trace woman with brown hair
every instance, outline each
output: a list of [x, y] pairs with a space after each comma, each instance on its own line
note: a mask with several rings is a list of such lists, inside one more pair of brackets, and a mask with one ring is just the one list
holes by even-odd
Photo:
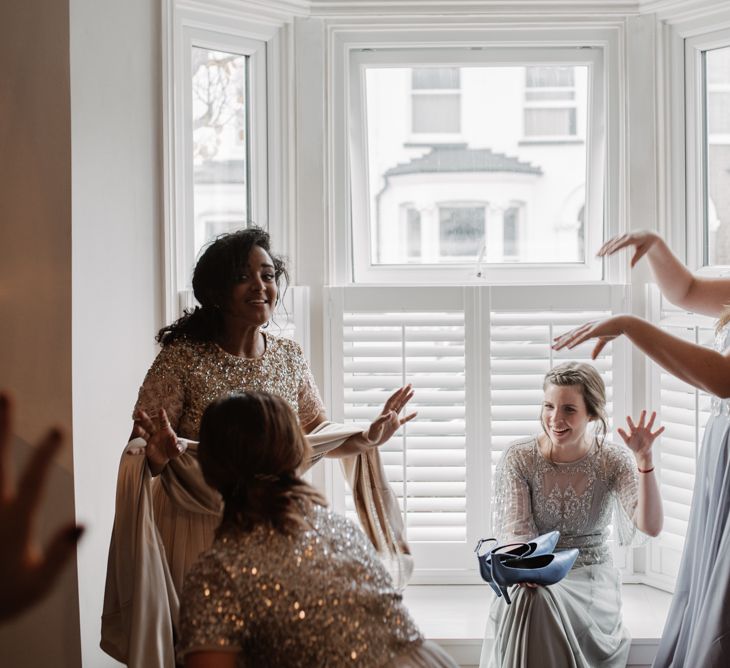
[[329, 422], [311, 371], [300, 347], [293, 341], [267, 332], [286, 274], [285, 262], [271, 250], [268, 232], [254, 227], [220, 236], [205, 249], [195, 266], [191, 285], [199, 305], [157, 333], [161, 349], [145, 377], [135, 406], [133, 435], [122, 457], [118, 478], [116, 512], [110, 548], [102, 625], [102, 649], [119, 661], [135, 668], [174, 668], [173, 648], [180, 590], [185, 575], [197, 556], [211, 545], [221, 512], [221, 496], [204, 482], [197, 462], [197, 441], [202, 414], [209, 403], [232, 392], [254, 390], [277, 394], [293, 409], [313, 449], [308, 466], [322, 456], [341, 458], [357, 509], [371, 541], [392, 566], [402, 586], [413, 570], [397, 499], [387, 483], [378, 450], [414, 414], [399, 416], [413, 395], [409, 385], [394, 392], [370, 425], [343, 425]]
[[[620, 576], [612, 561], [607, 540], [611, 523], [620, 544], [630, 544], [636, 528], [649, 535], [658, 535], [663, 522], [661, 500], [651, 461], [652, 443], [662, 430], [652, 431], [654, 415], [646, 422], [644, 412], [636, 425], [628, 418], [629, 430], [617, 429], [627, 447], [607, 442], [606, 388], [596, 368], [589, 364], [570, 362], [555, 367], [545, 375], [543, 386], [544, 397], [540, 415], [543, 433], [511, 443], [501, 459], [495, 478], [494, 527], [499, 543], [524, 543], [552, 531], [560, 532], [556, 550], [578, 550], [576, 562], [563, 580], [548, 587], [528, 584], [513, 592], [511, 605], [501, 596], [491, 607], [481, 664], [482, 668], [562, 668], [566, 666], [624, 668], [629, 652], [629, 637], [621, 618]], [[504, 561], [505, 569], [509, 573], [510, 561]]]
[[424, 641], [375, 551], [362, 532], [348, 520], [327, 510], [323, 496], [298, 476], [311, 455], [311, 449], [288, 403], [268, 393], [246, 392], [215, 401], [205, 410], [200, 427], [199, 461], [205, 479], [224, 499], [224, 512], [211, 549], [205, 552], [187, 575], [182, 597], [178, 659], [188, 668], [335, 666], [355, 664], [366, 667], [456, 668], [454, 663], [434, 644]]

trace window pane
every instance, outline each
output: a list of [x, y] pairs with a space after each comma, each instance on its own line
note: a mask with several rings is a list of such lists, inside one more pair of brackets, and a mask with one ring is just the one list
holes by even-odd
[[575, 135], [576, 127], [575, 109], [548, 108], [536, 109], [529, 108], [525, 110], [525, 136], [529, 137], [538, 136], [556, 136], [563, 137]]
[[730, 47], [707, 51], [705, 55], [706, 125], [706, 165], [707, 171], [705, 201], [705, 224], [707, 247], [707, 263], [711, 265], [730, 265]]
[[458, 133], [460, 129], [460, 120], [461, 100], [459, 95], [449, 94], [414, 94], [412, 98], [412, 133]]
[[445, 68], [432, 67], [428, 68], [414, 68], [412, 71], [412, 89], [456, 89], [460, 88], [460, 70], [457, 68]]
[[192, 47], [193, 174], [194, 243], [196, 254], [205, 243], [219, 234], [246, 226], [248, 211], [246, 88], [246, 56]]
[[575, 73], [575, 68], [571, 67], [564, 67], [544, 66], [534, 67], [526, 67], [526, 85], [528, 88], [533, 87], [571, 87], [574, 85]]
[[421, 228], [421, 218], [420, 213], [415, 209], [407, 208], [406, 231], [406, 244], [409, 258], [420, 259], [421, 255], [421, 245], [422, 241]]
[[[581, 244], [584, 222], [579, 216], [585, 202], [588, 67], [582, 66], [567, 68], [535, 68], [534, 80], [549, 78], [550, 85], [570, 84], [571, 100], [562, 99], [568, 90], [540, 90], [555, 95], [541, 103], [532, 100], [526, 108], [525, 66], [479, 66], [459, 68], [459, 92], [420, 92], [414, 89], [414, 69], [373, 66], [366, 69], [365, 79], [369, 217], [370, 221], [370, 262], [375, 265], [397, 265], [417, 261], [423, 264], [474, 264], [483, 246], [487, 264], [518, 263], [585, 262]], [[403, 231], [404, 210], [409, 207], [419, 212], [420, 256], [414, 254], [414, 243]], [[512, 231], [504, 229], [504, 214], [517, 202], [521, 202], [519, 244], [512, 240]], [[458, 143], [419, 142], [413, 133], [427, 135], [458, 132]], [[479, 202], [479, 214], [469, 207]], [[558, 95], [560, 107], [554, 107]]]
[[441, 207], [439, 211], [439, 255], [443, 258], [467, 256], [472, 257], [476, 256], [480, 249], [484, 235], [485, 219], [483, 207]]

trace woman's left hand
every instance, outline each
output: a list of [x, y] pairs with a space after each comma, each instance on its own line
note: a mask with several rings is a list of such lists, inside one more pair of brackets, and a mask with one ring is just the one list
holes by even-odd
[[402, 418], [398, 416], [414, 395], [413, 387], [409, 384], [395, 391], [387, 400], [380, 415], [373, 421], [364, 435], [368, 442], [369, 447], [377, 447], [388, 441], [402, 425], [416, 417], [417, 413], [413, 412]]
[[584, 342], [591, 339], [598, 339], [591, 355], [591, 359], [596, 359], [600, 352], [608, 343], [624, 333], [630, 316], [626, 315], [618, 315], [602, 320], [589, 322], [554, 338], [552, 348], [558, 350], [565, 348], [571, 349]]
[[616, 430], [626, 444], [633, 453], [640, 468], [651, 468], [652, 464], [652, 455], [651, 451], [653, 444], [656, 439], [665, 429], [663, 426], [653, 433], [652, 430], [656, 417], [656, 412], [652, 412], [649, 421], [645, 423], [647, 411], [642, 410], [638, 424], [634, 424], [630, 416], [627, 417], [627, 422], [629, 429], [628, 435], [621, 427]]

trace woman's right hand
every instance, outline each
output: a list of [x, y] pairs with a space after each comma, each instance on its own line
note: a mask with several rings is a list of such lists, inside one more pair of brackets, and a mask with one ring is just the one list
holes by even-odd
[[640, 231], [633, 233], [620, 235], [609, 240], [601, 247], [597, 253], [598, 257], [610, 256], [624, 248], [633, 247], [634, 251], [630, 264], [632, 269], [637, 263], [656, 243], [661, 241], [661, 237], [655, 233], [650, 231]]
[[161, 407], [154, 421], [145, 411], [141, 410], [135, 415], [135, 426], [132, 433], [147, 439], [146, 456], [154, 475], [158, 474], [167, 464], [170, 460], [179, 457], [185, 449], [180, 447], [177, 436], [170, 424], [165, 410]]

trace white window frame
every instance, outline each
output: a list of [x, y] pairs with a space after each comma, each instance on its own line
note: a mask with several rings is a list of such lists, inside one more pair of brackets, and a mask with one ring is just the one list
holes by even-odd
[[163, 151], [164, 267], [164, 317], [167, 322], [174, 321], [193, 301], [189, 285], [194, 264], [192, 195], [191, 106], [190, 46], [194, 44], [248, 56], [248, 103], [250, 200], [248, 214], [249, 220], [269, 230], [277, 242], [277, 251], [287, 254], [290, 247], [290, 208], [284, 196], [288, 189], [293, 139], [289, 119], [293, 83], [288, 76], [289, 52], [292, 47], [292, 35], [285, 24], [293, 18], [274, 5], [264, 8], [257, 2], [242, 0], [234, 6], [225, 0], [207, 0], [205, 5], [185, 0], [162, 0]]
[[703, 275], [717, 276], [730, 274], [730, 265], [704, 266], [704, 255], [706, 243], [706, 208], [705, 195], [707, 191], [707, 182], [705, 132], [705, 94], [703, 65], [703, 52], [710, 49], [730, 46], [730, 29], [724, 29], [695, 36], [685, 40], [685, 60], [684, 64], [685, 86], [686, 186], [686, 247], [688, 265]]
[[[614, 103], [618, 85], [613, 41], [605, 34], [593, 44], [589, 35], [579, 43], [593, 48], [572, 49], [576, 36], [566, 37], [566, 44], [559, 49], [539, 47], [543, 36], [534, 35], [535, 47], [517, 47], [497, 30], [503, 45], [468, 49], [468, 41], [457, 49], [416, 49], [402, 41], [379, 50], [351, 41], [341, 45], [344, 64], [335, 63], [334, 89], [347, 86], [349, 99], [342, 105], [341, 94], [335, 97], [334, 113], [337, 132], [335, 140], [342, 143], [334, 160], [349, 177], [337, 178], [338, 186], [345, 187], [349, 196], [338, 201], [335, 206], [342, 216], [334, 230], [337, 246], [344, 261], [336, 262], [337, 283], [477, 283], [485, 280], [495, 283], [594, 281], [604, 279], [603, 264], [593, 258], [603, 238], [617, 234], [622, 227], [622, 220], [618, 214], [619, 110]], [[590, 135], [587, 140], [586, 220], [594, 223], [585, 230], [585, 263], [515, 264], [489, 265], [481, 278], [476, 277], [475, 262], [453, 266], [370, 265], [370, 204], [368, 200], [366, 131], [364, 108], [364, 78], [361, 74], [367, 65], [402, 67], [425, 65], [453, 66], [485, 63], [524, 65], [538, 60], [550, 64], [588, 65], [593, 73], [589, 80]]]

